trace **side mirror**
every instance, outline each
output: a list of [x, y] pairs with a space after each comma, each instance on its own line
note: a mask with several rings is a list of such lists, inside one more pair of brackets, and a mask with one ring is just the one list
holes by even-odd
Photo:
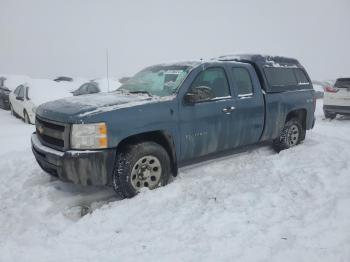
[[186, 103], [191, 104], [199, 102], [207, 101], [214, 98], [214, 94], [211, 88], [206, 86], [199, 86], [197, 87], [191, 88], [188, 93], [185, 94], [184, 99]]

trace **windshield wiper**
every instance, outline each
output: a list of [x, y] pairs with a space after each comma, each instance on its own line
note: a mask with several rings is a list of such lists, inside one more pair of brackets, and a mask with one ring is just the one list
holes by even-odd
[[147, 91], [143, 90], [139, 90], [137, 91], [129, 91], [129, 93], [134, 94], [146, 94], [152, 97], [152, 95]]

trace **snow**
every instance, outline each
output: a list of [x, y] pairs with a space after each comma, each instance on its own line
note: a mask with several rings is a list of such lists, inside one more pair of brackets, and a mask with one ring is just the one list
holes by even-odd
[[[187, 167], [180, 170], [179, 175], [168, 186], [151, 191], [145, 190], [133, 199], [119, 201], [111, 189], [84, 187], [64, 183], [49, 177], [38, 166], [30, 150], [30, 138], [33, 128], [10, 116], [8, 112], [0, 110], [1, 123], [0, 140], [0, 261], [162, 261], [332, 261], [350, 261], [350, 137], [350, 117], [340, 117], [331, 121], [322, 118], [322, 99], [317, 104], [317, 120], [315, 128], [308, 132], [305, 143], [276, 155], [268, 145], [261, 145], [256, 149]], [[85, 216], [80, 216], [90, 210]]]
[[81, 78], [74, 78], [74, 80], [72, 82], [64, 81], [57, 82], [61, 88], [62, 88], [69, 92], [73, 92], [77, 90], [81, 85], [87, 82], [89, 82], [88, 80]]
[[[169, 101], [175, 98], [175, 95], [163, 96], [164, 97], [154, 96], [150, 97], [149, 95], [145, 94], [128, 94], [128, 93], [118, 96], [116, 92], [113, 96], [113, 94], [107, 93], [109, 94], [102, 94], [98, 95], [86, 96], [83, 99], [75, 100], [77, 104], [81, 104], [82, 107], [96, 107], [96, 109], [79, 114], [79, 117], [83, 117], [85, 116], [92, 115], [104, 112], [108, 112], [113, 111], [119, 109], [132, 107], [141, 105], [163, 101]], [[72, 102], [72, 100], [66, 100]]]
[[73, 78], [75, 79], [71, 82], [63, 81], [59, 82], [60, 86], [66, 90], [70, 92], [74, 92], [84, 84], [89, 82], [92, 81], [97, 83], [101, 92], [109, 92], [117, 90], [120, 86], [121, 85], [117, 79], [115, 78], [110, 78], [109, 81], [109, 89], [108, 86], [108, 82], [107, 78], [99, 78], [91, 80], [89, 80], [82, 78]]
[[[67, 95], [63, 96], [61, 95], [68, 92], [70, 93], [75, 91], [82, 85], [86, 83], [90, 82], [90, 80], [80, 77], [75, 77], [72, 82], [63, 81], [59, 82], [56, 82], [52, 80], [44, 79], [35, 79], [28, 76], [22, 75], [14, 75], [0, 74], [0, 77], [4, 77], [6, 78], [5, 82], [5, 86], [12, 91], [18, 86], [22, 84], [28, 83], [29, 84], [33, 83], [42, 87], [52, 86], [56, 89], [58, 88], [62, 90], [62, 92], [56, 91], [53, 95], [57, 94], [57, 99], [64, 97], [67, 97]], [[112, 77], [107, 80], [107, 78], [98, 78], [91, 80], [97, 83], [102, 93], [103, 92], [111, 92], [116, 90], [122, 85], [117, 78]], [[53, 100], [51, 95], [51, 99], [43, 102], [47, 102], [48, 101]], [[109, 88], [108, 85], [108, 80], [109, 82]]]
[[108, 78], [100, 78], [98, 79], [94, 79], [93, 81], [97, 83], [101, 92], [111, 92], [117, 90], [121, 85], [121, 84], [118, 79], [112, 78], [106, 79]]
[[18, 87], [19, 85], [23, 84], [31, 79], [30, 78], [30, 77], [23, 75], [12, 75], [0, 74], [0, 78], [2, 76], [6, 78], [5, 82], [4, 83], [5, 87], [12, 91]]
[[31, 101], [37, 106], [44, 103], [62, 98], [70, 97], [73, 95], [72, 94], [62, 88], [61, 89], [60, 83], [58, 83], [52, 80], [40, 79], [31, 79], [26, 82], [27, 87], [28, 85], [29, 87], [29, 92], [28, 94]]

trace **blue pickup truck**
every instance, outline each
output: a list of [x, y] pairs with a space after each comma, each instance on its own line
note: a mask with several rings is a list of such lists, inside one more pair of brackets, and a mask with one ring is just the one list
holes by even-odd
[[88, 95], [58, 100], [41, 105], [36, 112], [36, 132], [31, 136], [32, 149], [37, 161], [44, 171], [64, 181], [85, 185], [111, 185], [122, 198], [134, 197], [143, 186], [153, 189], [167, 184], [171, 175], [176, 176], [179, 167], [195, 161], [229, 152], [237, 148], [269, 140], [277, 152], [297, 145], [305, 139], [306, 131], [314, 127], [315, 96], [311, 81], [305, 70], [297, 60], [291, 58], [256, 55], [234, 55], [218, 57], [209, 61], [191, 61], [157, 65], [146, 68], [124, 82], [120, 89], [111, 93]]

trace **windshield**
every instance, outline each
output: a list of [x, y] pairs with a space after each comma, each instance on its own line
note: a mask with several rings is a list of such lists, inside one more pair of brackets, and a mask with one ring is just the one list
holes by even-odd
[[188, 74], [190, 70], [190, 66], [185, 66], [173, 65], [165, 66], [159, 65], [161, 66], [155, 66], [149, 67], [141, 71], [131, 78], [126, 81], [119, 89], [126, 90], [132, 93], [147, 93], [150, 95], [163, 96], [167, 96], [171, 95], [176, 92], [176, 91]]

